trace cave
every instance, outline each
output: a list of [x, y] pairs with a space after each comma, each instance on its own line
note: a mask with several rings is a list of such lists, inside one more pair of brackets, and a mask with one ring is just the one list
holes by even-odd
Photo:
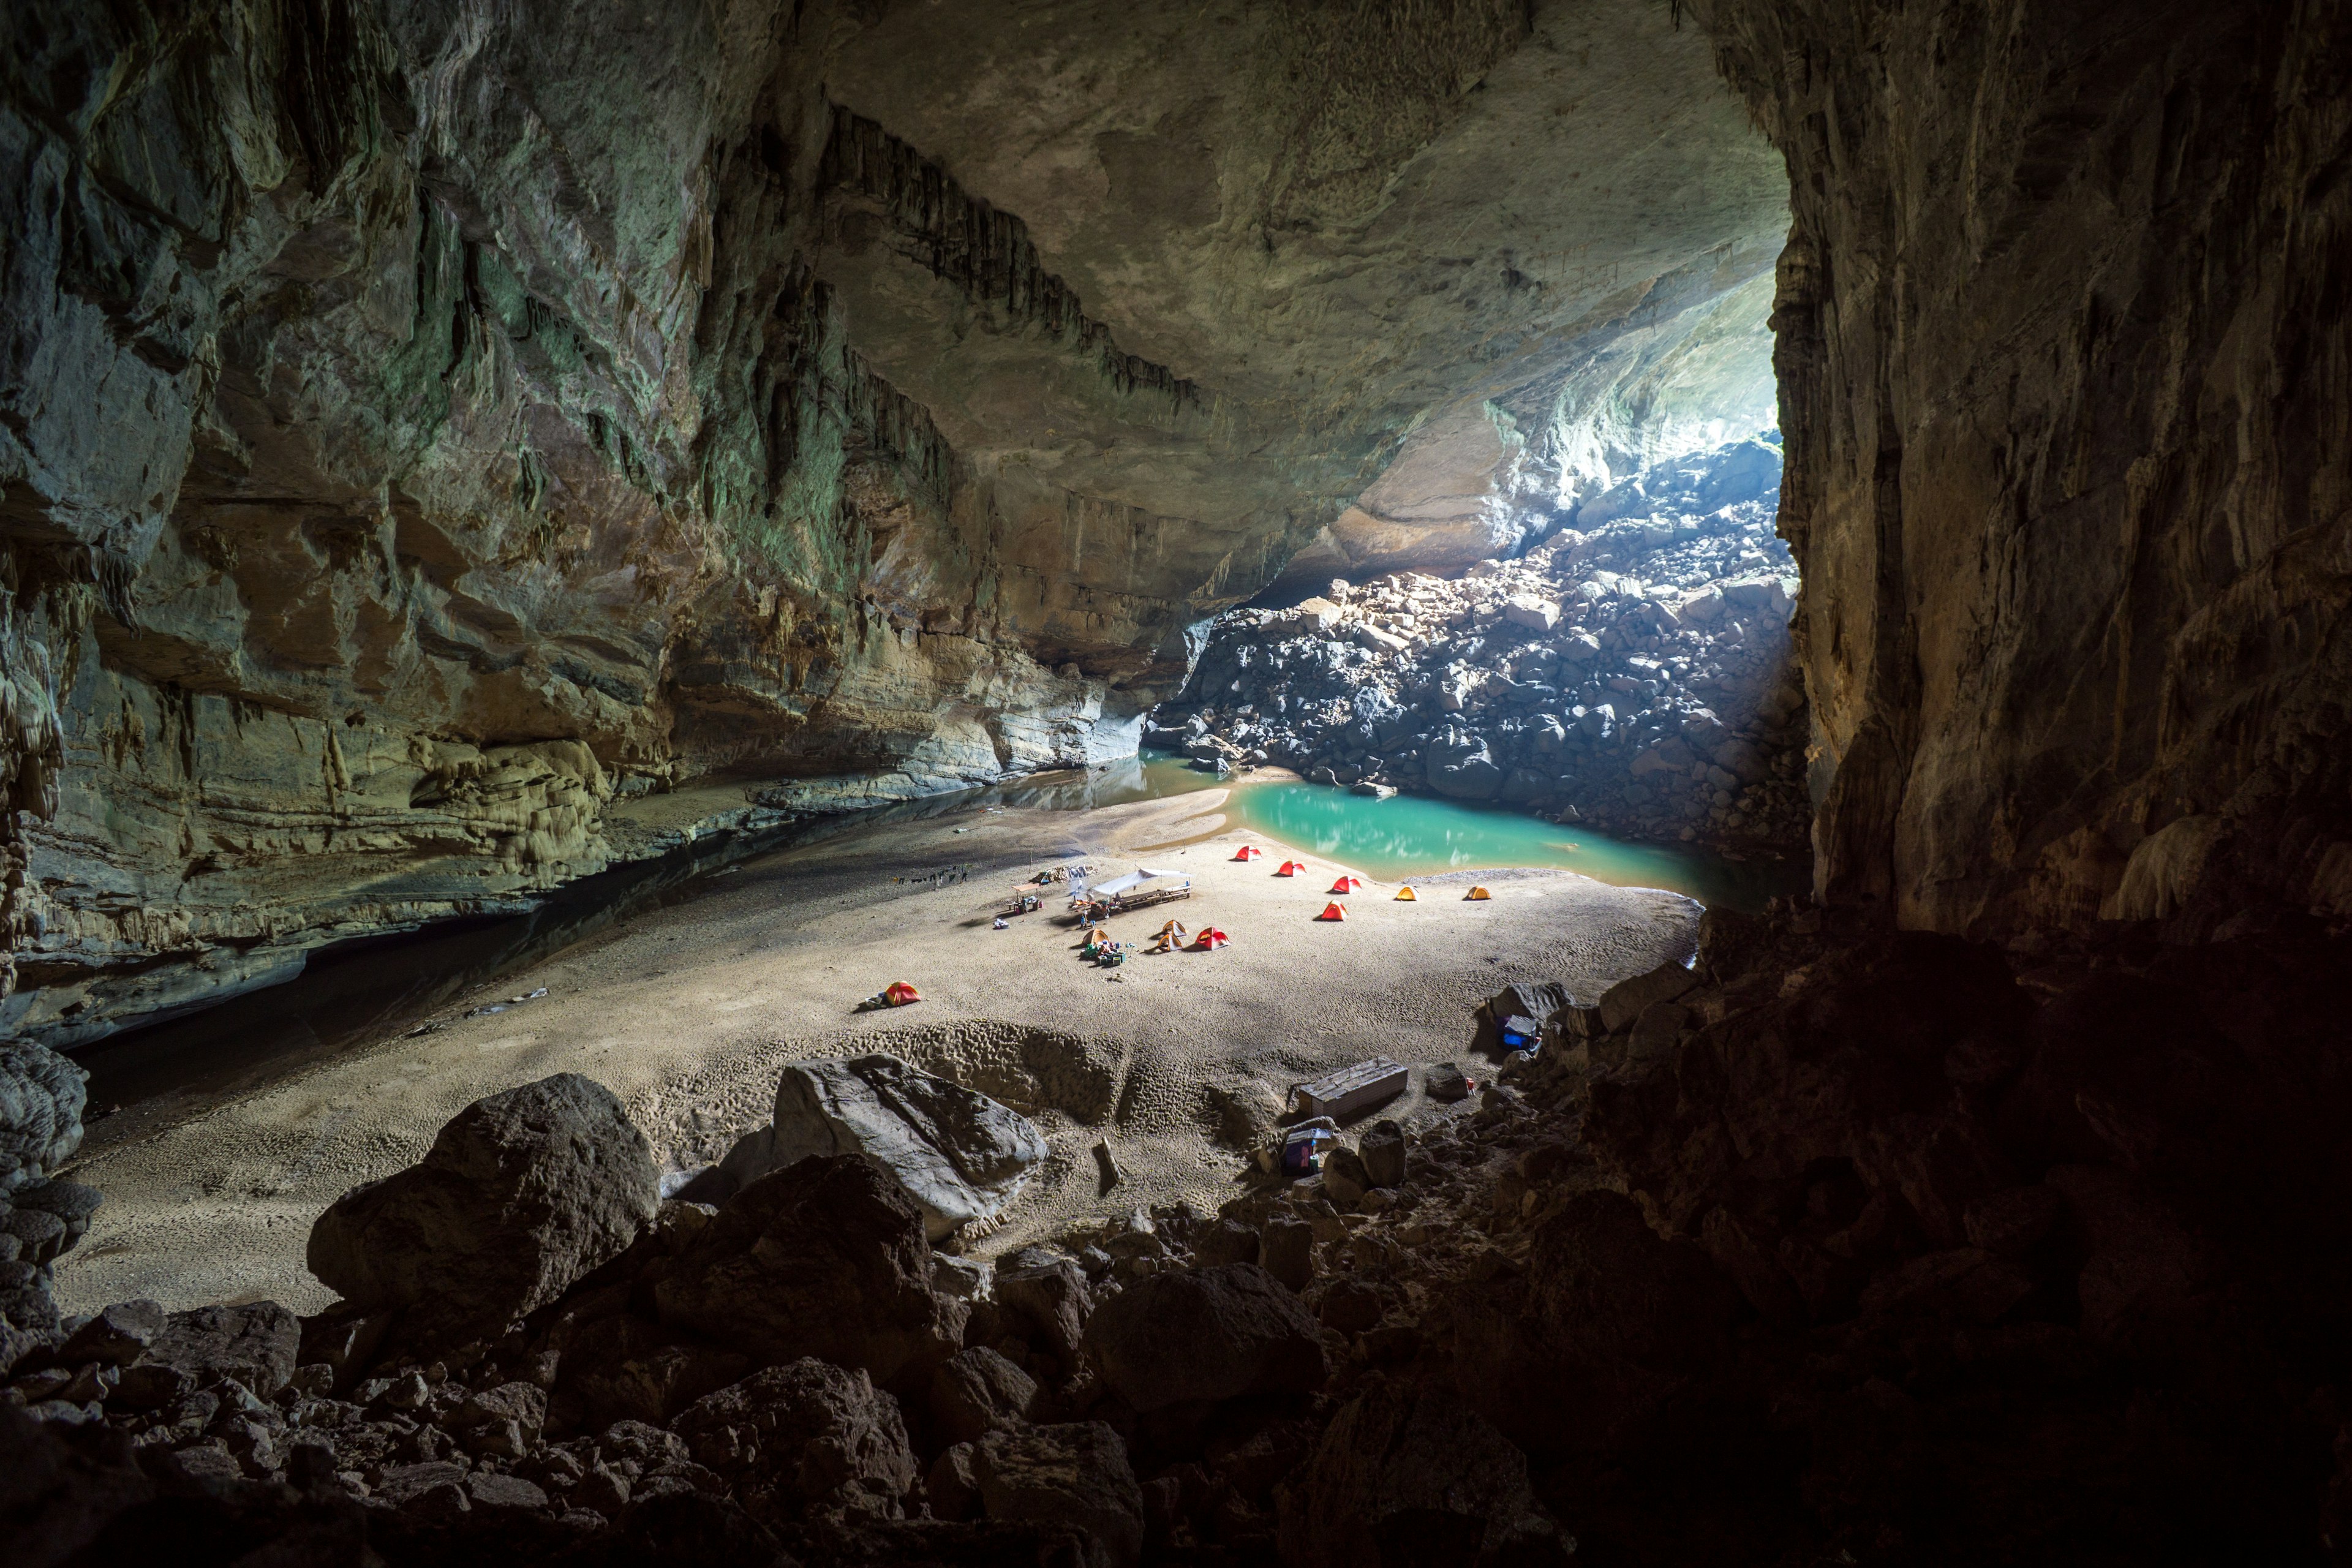
[[[731, 1564], [2327, 1563], [2352, 1559], [2352, 1043], [2338, 994], [2352, 954], [2352, 5], [1587, 0], [793, 0], [592, 6], [552, 0], [9, 0], [0, 136], [0, 1521], [26, 1563], [714, 1560]], [[1318, 1130], [1289, 1089], [1369, 1058], [1402, 1096]], [[1265, 802], [1344, 813], [1352, 837], [1313, 841]]]

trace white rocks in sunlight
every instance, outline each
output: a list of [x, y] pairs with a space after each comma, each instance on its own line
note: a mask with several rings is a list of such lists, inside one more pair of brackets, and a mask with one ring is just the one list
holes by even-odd
[[919, 1208], [931, 1239], [944, 1238], [964, 1224], [995, 1218], [1049, 1152], [1041, 1132], [1024, 1116], [983, 1094], [918, 1071], [893, 1056], [876, 1055], [793, 1063], [779, 1079], [773, 1124], [749, 1134], [730, 1152], [720, 1168], [740, 1186], [808, 1157], [860, 1152], [878, 1165]]

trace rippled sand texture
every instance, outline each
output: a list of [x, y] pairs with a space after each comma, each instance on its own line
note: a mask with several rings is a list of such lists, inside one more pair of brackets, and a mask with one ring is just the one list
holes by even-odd
[[[767, 1116], [779, 1068], [789, 1060], [881, 1048], [992, 1094], [1037, 1119], [1055, 1152], [982, 1250], [1055, 1232], [1073, 1218], [1187, 1196], [1210, 1206], [1233, 1194], [1248, 1162], [1241, 1146], [1268, 1098], [1297, 1081], [1378, 1051], [1413, 1065], [1463, 1058], [1474, 1005], [1510, 979], [1557, 978], [1583, 992], [1691, 951], [1699, 908], [1675, 894], [1614, 888], [1557, 870], [1490, 877], [1492, 901], [1465, 902], [1459, 873], [1398, 904], [1391, 885], [1368, 879], [1346, 923], [1315, 922], [1339, 866], [1316, 858], [1304, 878], [1273, 878], [1279, 857], [1235, 864], [1218, 791], [1087, 812], [990, 811], [878, 828], [753, 862], [697, 900], [646, 913], [484, 991], [477, 1002], [547, 986], [545, 999], [448, 1026], [424, 1037], [389, 1038], [209, 1106], [155, 1136], [91, 1153], [75, 1173], [107, 1194], [88, 1242], [63, 1262], [58, 1293], [68, 1311], [144, 1295], [173, 1307], [268, 1297], [310, 1312], [331, 1299], [301, 1261], [311, 1219], [343, 1190], [415, 1163], [447, 1118], [478, 1097], [563, 1069], [589, 1074], [620, 1093], [670, 1168], [708, 1162]], [[1212, 921], [1233, 933], [1233, 946], [1213, 954], [1140, 955], [1114, 972], [1082, 963], [1057, 900], [998, 932], [991, 920], [1019, 876], [1082, 853], [1108, 868], [1148, 852], [1195, 878], [1196, 897], [1174, 910], [1192, 927]], [[857, 1000], [902, 977], [924, 991], [915, 1008], [858, 1016]], [[1090, 1148], [1108, 1140], [1126, 1180], [1105, 1193]], [[975, 867], [969, 879], [936, 889], [908, 880], [953, 863]], [[1167, 917], [1157, 910], [1118, 921], [1117, 934], [1141, 939]]]

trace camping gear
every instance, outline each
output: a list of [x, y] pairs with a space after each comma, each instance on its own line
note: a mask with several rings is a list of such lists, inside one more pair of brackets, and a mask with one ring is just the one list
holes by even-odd
[[[1508, 984], [1475, 1009], [1472, 1049], [1497, 1055], [1515, 1049], [1533, 1048], [1539, 1044], [1543, 1024], [1562, 1009], [1576, 1006], [1576, 1000], [1559, 984], [1528, 982]], [[1524, 1037], [1515, 1040], [1508, 1038], [1514, 1020], [1525, 1026], [1518, 1031]]]
[[1485, 886], [1474, 886], [1465, 896], [1466, 900], [1486, 900], [1491, 899], [1491, 893]]
[[1232, 858], [1236, 861], [1249, 861], [1263, 858], [1263, 851], [1254, 847], [1244, 846]]
[[1212, 926], [1203, 928], [1191, 946], [1193, 951], [1209, 952], [1218, 950], [1228, 944], [1230, 940], [1227, 934], [1220, 929]]
[[1284, 1174], [1295, 1177], [1318, 1174], [1326, 1152], [1338, 1142], [1336, 1132], [1323, 1126], [1300, 1126], [1289, 1130], [1283, 1142], [1280, 1164]]
[[1113, 967], [1125, 963], [1128, 954], [1123, 945], [1115, 942], [1106, 944], [1097, 959], [1098, 965], [1104, 967]]
[[1328, 891], [1333, 894], [1344, 894], [1361, 889], [1363, 884], [1361, 879], [1351, 876], [1341, 875]]
[[1108, 900], [1105, 914], [1142, 908], [1176, 899], [1189, 899], [1192, 893], [1191, 879], [1182, 872], [1139, 867], [1135, 871], [1093, 886], [1092, 894], [1098, 900]]
[[1343, 921], [1347, 918], [1345, 909], [1335, 902], [1329, 902], [1320, 915], [1316, 918], [1320, 921]]
[[994, 919], [993, 929], [1001, 931], [1010, 929], [1010, 922], [1004, 916], [999, 916]]
[[1409, 1074], [1403, 1066], [1385, 1057], [1375, 1057], [1314, 1080], [1293, 1087], [1291, 1093], [1293, 1108], [1310, 1116], [1344, 1117], [1402, 1092], [1408, 1085]]
[[1394, 901], [1417, 901], [1417, 896], [1412, 886], [1408, 884], [1402, 887], [1394, 896]]
[[1502, 1048], [1509, 1052], [1530, 1057], [1541, 1047], [1541, 1024], [1523, 1015], [1512, 1015], [1502, 1021], [1499, 1031], [1499, 1042]]
[[1304, 865], [1295, 861], [1286, 860], [1274, 874], [1278, 877], [1286, 878], [1292, 877], [1305, 870]]
[[883, 990], [868, 997], [858, 1005], [858, 1011], [877, 1010], [881, 1008], [902, 1006], [921, 1000], [920, 994], [913, 985], [904, 982], [895, 982]]

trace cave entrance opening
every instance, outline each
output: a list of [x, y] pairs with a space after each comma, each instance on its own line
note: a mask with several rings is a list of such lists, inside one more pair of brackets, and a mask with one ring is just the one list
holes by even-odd
[[[1622, 338], [1512, 396], [1433, 414], [1404, 442], [1390, 469], [1255, 601], [1212, 622], [1184, 689], [1154, 713], [1146, 738], [1229, 774], [1286, 768], [1310, 782], [1381, 795], [1400, 792], [1504, 807], [1639, 842], [1694, 844], [1741, 858], [1804, 859], [1810, 809], [1803, 786], [1807, 714], [1790, 637], [1799, 590], [1797, 562], [1776, 531], [1782, 467], [1769, 319], [1773, 278], [1769, 268], [1714, 299]], [[1466, 472], [1477, 478], [1470, 505], [1458, 496]]]

